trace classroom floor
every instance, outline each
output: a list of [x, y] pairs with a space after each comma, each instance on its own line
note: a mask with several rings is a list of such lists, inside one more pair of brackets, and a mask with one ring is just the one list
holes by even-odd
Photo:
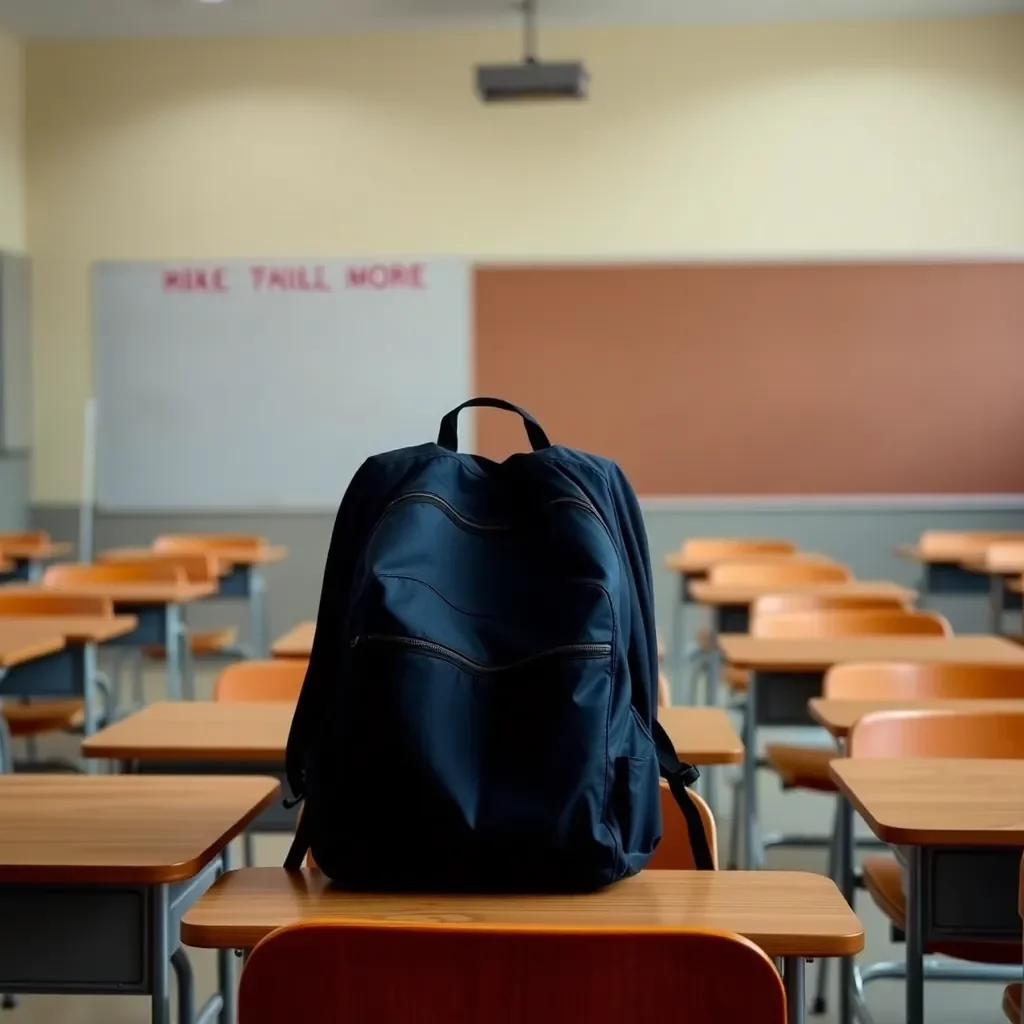
[[[0, 1024], [149, 1024], [149, 1000], [136, 997], [55, 997], [23, 996], [14, 1011], [0, 1011]], [[1002, 990], [1001, 984], [967, 984], [931, 983], [926, 988], [926, 1013], [929, 1024], [998, 1024], [1005, 1021], [1000, 1009]], [[830, 800], [813, 794], [782, 793], [774, 779], [762, 772], [760, 795], [763, 820], [773, 829], [808, 832], [822, 831], [831, 818]], [[904, 948], [890, 943], [888, 923], [866, 894], [859, 893], [856, 908], [866, 930], [867, 948], [861, 962], [902, 958]], [[877, 1024], [899, 1024], [904, 1020], [902, 983], [879, 981], [868, 988], [868, 1001]], [[769, 854], [769, 867], [797, 870], [824, 871], [824, 852], [774, 850]], [[195, 970], [197, 993], [201, 1001], [215, 988], [215, 954], [192, 949], [189, 953]], [[281, 865], [288, 846], [286, 837], [262, 836], [256, 840], [257, 862], [261, 865]], [[835, 1024], [837, 970], [835, 964], [830, 967], [829, 1015], [808, 1018], [809, 1023]], [[76, 741], [62, 736], [43, 745], [42, 753], [55, 756], [75, 756]], [[160, 699], [163, 691], [160, 670], [147, 673], [146, 686], [148, 700]], [[200, 699], [209, 699], [215, 671], [198, 673], [197, 688]], [[815, 987], [818, 967], [809, 964], [807, 982], [810, 999]], [[719, 820], [720, 844], [728, 837], [728, 819]], [[727, 794], [727, 787], [719, 783], [720, 803]], [[774, 738], [771, 730], [763, 730], [766, 742]]]

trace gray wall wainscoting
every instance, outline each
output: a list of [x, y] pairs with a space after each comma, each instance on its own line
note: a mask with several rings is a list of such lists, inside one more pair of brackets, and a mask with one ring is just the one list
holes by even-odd
[[[663, 558], [689, 536], [754, 536], [790, 538], [805, 550], [825, 553], [850, 564], [858, 577], [916, 583], [915, 567], [892, 554], [895, 544], [912, 541], [925, 529], [1024, 529], [1024, 497], [965, 499], [934, 498], [837, 499], [651, 499], [643, 502], [654, 569], [657, 616], [665, 641], [669, 640], [673, 602], [678, 592], [677, 580], [663, 567]], [[203, 513], [98, 513], [95, 522], [95, 551], [123, 545], [146, 545], [160, 533], [228, 531], [258, 534], [289, 548], [288, 559], [267, 569], [272, 636], [277, 636], [298, 621], [316, 616], [324, 565], [334, 517], [334, 512], [279, 512], [227, 514]], [[0, 522], [12, 529], [20, 527], [18, 495], [27, 489], [27, 467], [0, 459]], [[988, 631], [985, 599], [972, 597], [938, 601], [935, 606], [949, 616], [956, 631]], [[49, 530], [56, 539], [78, 540], [78, 509], [68, 506], [36, 506], [32, 512], [32, 525]], [[233, 623], [245, 630], [245, 610], [232, 604], [206, 603], [190, 612], [189, 621], [196, 627]], [[702, 620], [699, 608], [687, 612], [687, 631], [695, 630]]]
[[18, 531], [28, 527], [29, 519], [30, 477], [30, 461], [28, 455], [10, 454], [0, 456], [0, 531]]

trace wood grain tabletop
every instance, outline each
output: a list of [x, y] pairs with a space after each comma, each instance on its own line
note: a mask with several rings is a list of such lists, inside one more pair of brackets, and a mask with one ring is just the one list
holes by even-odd
[[885, 699], [852, 700], [846, 699], [812, 698], [808, 703], [810, 717], [836, 738], [844, 738], [860, 718], [867, 714], [880, 711], [909, 710], [928, 710], [1024, 713], [1024, 694], [1020, 700], [992, 699], [937, 699], [927, 700]]
[[830, 770], [837, 785], [879, 839], [891, 844], [918, 846], [1024, 846], [1024, 760], [966, 759], [874, 759], [842, 758], [832, 761]]
[[764, 671], [823, 671], [841, 662], [898, 661], [952, 662], [987, 664], [1024, 664], [1024, 648], [1005, 639], [986, 635], [964, 635], [947, 637], [897, 636], [814, 638], [760, 638], [742, 634], [727, 634], [718, 639], [725, 660], [736, 667]]
[[690, 584], [689, 591], [692, 598], [698, 603], [711, 606], [739, 606], [752, 604], [759, 598], [769, 594], [782, 593], [804, 593], [831, 596], [853, 595], [867, 597], [892, 597], [905, 602], [913, 600], [916, 596], [915, 590], [890, 581], [874, 581], [852, 580], [844, 582], [792, 583], [785, 584], [769, 583], [741, 585], [737, 584], [713, 583], [708, 580], [697, 580]]
[[279, 868], [249, 868], [223, 875], [182, 919], [182, 941], [191, 946], [213, 948], [250, 948], [277, 927], [305, 920], [367, 920], [563, 926], [613, 925], [671, 930], [696, 927], [717, 927], [743, 934], [773, 956], [839, 956], [856, 954], [863, 948], [863, 928], [831, 880], [820, 875], [777, 871], [741, 872], [647, 871], [597, 893], [582, 895], [522, 896], [461, 895], [457, 896], [355, 894], [336, 890], [320, 872], [289, 873]]
[[187, 777], [130, 775], [14, 775], [0, 775], [0, 883], [136, 883], [155, 884], [183, 880], [194, 876], [273, 801], [280, 787], [275, 779], [252, 776]]

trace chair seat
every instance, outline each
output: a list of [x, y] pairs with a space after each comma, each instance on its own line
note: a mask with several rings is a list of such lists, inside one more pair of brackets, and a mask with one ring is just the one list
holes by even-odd
[[15, 737], [29, 737], [51, 732], [67, 731], [73, 728], [82, 712], [83, 706], [81, 700], [39, 700], [31, 702], [5, 702], [1, 710], [11, 735]]
[[[880, 855], [865, 858], [863, 862], [863, 878], [865, 887], [875, 902], [892, 923], [902, 930], [905, 929], [906, 902], [902, 887], [902, 872], [898, 861], [892, 856]], [[957, 941], [953, 942], [939, 941], [926, 943], [925, 952], [929, 954], [939, 954], [977, 963], [1019, 965], [1022, 960], [1022, 943], [1015, 941]]]
[[746, 692], [749, 687], [749, 674], [748, 670], [737, 668], [727, 663], [722, 667], [722, 681], [733, 693]]
[[830, 762], [839, 755], [833, 748], [794, 745], [770, 744], [766, 748], [766, 761], [777, 773], [785, 787], [817, 790], [825, 792], [834, 792], [836, 788], [829, 771]]
[[[190, 648], [192, 655], [198, 657], [215, 655], [222, 653], [237, 642], [238, 632], [237, 628], [225, 628], [212, 631], [194, 633], [189, 635]], [[166, 656], [166, 648], [154, 645], [144, 648], [145, 656], [153, 660], [163, 660]]]
[[1013, 1024], [1020, 1024], [1022, 1017], [1021, 1011], [1022, 1001], [1022, 991], [1024, 988], [1020, 983], [1007, 986], [1004, 992], [1003, 1003], [1003, 1011], [1009, 1021]]

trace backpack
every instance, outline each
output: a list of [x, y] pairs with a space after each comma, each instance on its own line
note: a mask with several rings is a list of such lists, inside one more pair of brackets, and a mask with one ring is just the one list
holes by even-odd
[[[649, 553], [637, 498], [621, 470], [612, 461], [552, 444], [530, 414], [498, 398], [470, 400], [442, 418], [438, 441], [371, 457], [354, 475], [337, 515], [327, 559], [314, 643], [287, 744], [286, 769], [294, 803], [305, 802], [286, 868], [299, 869], [309, 849], [322, 872], [347, 889], [387, 891], [579, 892], [595, 890], [644, 868], [661, 837], [660, 774], [666, 777], [687, 821], [697, 867], [713, 867], [699, 811], [687, 791], [699, 772], [680, 761], [657, 719], [657, 653]], [[500, 408], [522, 416], [533, 451], [498, 462], [458, 451], [458, 412], [474, 405]]]

